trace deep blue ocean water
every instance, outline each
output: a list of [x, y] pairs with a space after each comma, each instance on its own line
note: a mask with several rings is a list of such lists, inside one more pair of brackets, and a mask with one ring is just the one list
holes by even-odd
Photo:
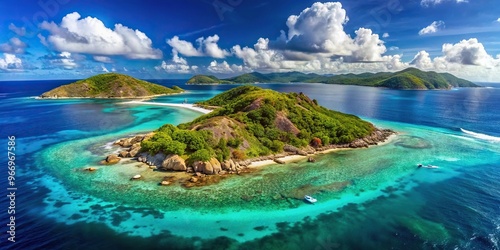
[[[234, 178], [216, 186], [188, 192], [174, 189], [160, 192], [151, 184], [131, 184], [121, 179], [137, 170], [133, 165], [99, 170], [97, 175], [90, 177], [74, 170], [95, 163], [103, 153], [113, 149], [108, 143], [124, 136], [153, 130], [165, 123], [177, 124], [189, 121], [200, 115], [194, 111], [151, 105], [126, 105], [116, 100], [37, 100], [32, 97], [69, 81], [22, 81], [16, 82], [0, 82], [0, 144], [7, 146], [7, 136], [14, 135], [17, 143], [16, 202], [16, 243], [7, 242], [7, 180], [6, 157], [1, 159], [0, 186], [1, 201], [0, 214], [0, 248], [9, 249], [336, 249], [499, 249], [500, 229], [500, 117], [500, 84], [484, 84], [488, 88], [458, 89], [446, 91], [400, 91], [366, 87], [317, 84], [263, 84], [259, 86], [283, 92], [302, 92], [329, 108], [357, 115], [381, 127], [393, 129], [401, 133], [395, 140], [386, 145], [364, 150], [343, 151], [320, 157], [313, 167], [302, 162], [278, 168], [268, 167], [246, 179]], [[188, 86], [181, 80], [158, 81], [165, 86], [178, 85], [188, 90], [185, 94], [156, 98], [154, 102], [193, 102], [206, 99], [235, 86], [226, 85]], [[312, 206], [296, 201], [286, 201], [274, 198], [278, 192], [295, 192], [305, 185], [320, 186], [325, 185], [332, 189], [318, 193], [319, 202]], [[415, 169], [419, 162], [438, 165], [440, 169]], [[337, 183], [349, 183], [342, 189], [335, 189]]]

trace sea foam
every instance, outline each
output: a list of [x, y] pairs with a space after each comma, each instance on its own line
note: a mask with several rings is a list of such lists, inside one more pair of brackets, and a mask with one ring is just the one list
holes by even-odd
[[460, 128], [461, 131], [466, 134], [476, 138], [478, 139], [485, 140], [493, 142], [500, 142], [500, 137], [497, 137], [485, 134], [475, 132], [466, 130], [462, 128]]

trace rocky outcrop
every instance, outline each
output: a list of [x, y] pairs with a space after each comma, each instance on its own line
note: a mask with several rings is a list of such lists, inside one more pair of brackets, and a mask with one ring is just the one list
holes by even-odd
[[212, 158], [208, 161], [203, 162], [201, 161], [197, 161], [192, 164], [193, 170], [196, 172], [202, 173], [208, 175], [212, 175], [217, 174], [222, 171], [222, 167], [220, 162], [215, 158]]
[[185, 160], [178, 155], [168, 155], [162, 163], [160, 167], [159, 168], [160, 170], [173, 171], [185, 171], [187, 170], [187, 166], [186, 165]]
[[350, 143], [349, 146], [351, 148], [356, 148], [367, 147], [371, 145], [376, 145], [381, 142], [385, 141], [390, 135], [394, 134], [394, 131], [390, 130], [375, 130], [371, 135], [361, 139], [358, 139]]

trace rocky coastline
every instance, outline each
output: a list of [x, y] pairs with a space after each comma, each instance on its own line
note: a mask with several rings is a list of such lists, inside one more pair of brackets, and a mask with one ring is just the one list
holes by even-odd
[[[231, 159], [220, 162], [214, 157], [205, 162], [199, 161], [188, 163], [180, 155], [167, 155], [160, 153], [153, 155], [141, 151], [141, 142], [152, 137], [154, 133], [141, 134], [117, 140], [114, 144], [120, 147], [118, 154], [108, 155], [105, 159], [101, 161], [101, 165], [110, 165], [118, 163], [122, 159], [130, 159], [147, 165], [154, 171], [158, 171], [176, 173], [185, 173], [192, 178], [184, 178], [180, 184], [185, 187], [202, 186], [216, 183], [221, 179], [234, 174], [238, 175], [252, 171], [252, 163], [256, 163], [266, 161], [273, 163], [282, 164], [286, 163], [286, 157], [300, 156], [299, 159], [306, 158], [310, 163], [315, 161], [314, 155], [325, 153], [338, 149], [346, 149], [365, 148], [385, 142], [391, 136], [397, 133], [387, 129], [376, 129], [372, 134], [364, 138], [356, 140], [347, 144], [330, 145], [321, 147], [316, 147], [308, 146], [304, 148], [299, 148], [289, 145], [284, 146], [284, 152], [271, 155], [258, 157], [242, 160], [237, 160]], [[160, 181], [159, 185], [163, 186], [167, 186], [175, 182], [172, 179]]]

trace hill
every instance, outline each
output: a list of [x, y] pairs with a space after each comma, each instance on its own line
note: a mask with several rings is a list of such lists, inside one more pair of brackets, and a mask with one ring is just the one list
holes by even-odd
[[207, 174], [214, 174], [219, 172], [207, 166], [228, 166], [235, 163], [240, 164], [248, 164], [248, 159], [267, 157], [273, 159], [278, 154], [305, 154], [337, 147], [364, 147], [384, 140], [391, 132], [378, 130], [370, 123], [362, 120], [356, 116], [326, 109], [301, 93], [282, 93], [247, 85], [231, 89], [199, 104], [214, 107], [218, 107], [210, 113], [202, 116], [189, 123], [181, 124], [177, 126], [166, 124], [149, 136], [141, 138], [128, 138], [129, 142], [121, 143], [129, 146], [134, 143], [143, 142], [131, 147], [131, 157], [138, 157], [140, 161], [144, 161], [157, 166], [161, 169], [187, 171], [191, 167], [193, 171]]
[[[388, 72], [373, 73], [330, 75], [307, 74], [298, 72], [274, 73], [264, 74], [256, 72], [243, 74], [243, 75], [225, 79], [217, 79], [219, 83], [283, 83], [294, 82], [317, 83], [353, 85], [379, 87], [384, 87], [394, 89], [448, 89], [452, 87], [480, 87], [472, 82], [454, 76], [448, 73], [438, 73], [431, 71], [427, 72], [414, 68], [408, 68], [401, 71], [392, 73]], [[193, 78], [188, 81], [188, 84], [197, 83], [203, 83], [202, 78], [198, 74], [196, 81], [191, 81]]]
[[169, 88], [156, 84], [134, 78], [126, 75], [114, 73], [107, 73], [98, 75], [69, 84], [61, 86], [44, 93], [39, 97], [44, 98], [141, 98], [150, 96], [170, 94], [184, 92], [181, 88], [177, 87]]

